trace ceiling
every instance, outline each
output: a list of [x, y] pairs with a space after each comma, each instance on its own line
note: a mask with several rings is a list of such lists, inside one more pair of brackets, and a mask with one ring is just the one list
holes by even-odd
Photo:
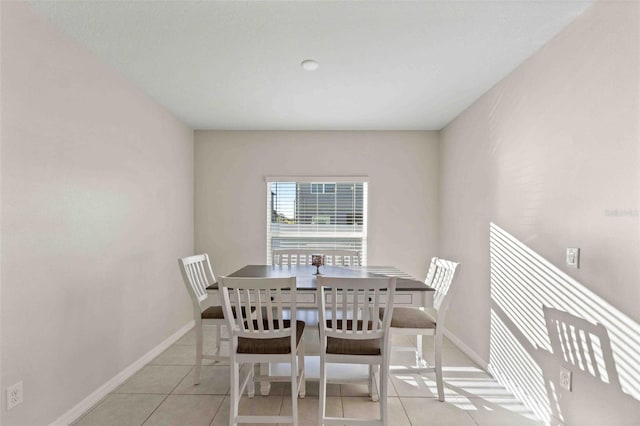
[[[436, 130], [442, 128], [586, 9], [592, 1], [555, 0], [543, 1], [360, 1], [223, 2], [209, 1], [31, 1], [32, 6], [74, 37], [193, 129], [276, 130]], [[299, 66], [304, 59], [315, 59], [320, 65], [316, 71], [305, 71]]]

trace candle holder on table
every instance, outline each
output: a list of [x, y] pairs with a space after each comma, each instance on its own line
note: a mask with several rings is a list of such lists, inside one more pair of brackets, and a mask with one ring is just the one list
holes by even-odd
[[317, 269], [314, 275], [322, 275], [320, 271], [320, 266], [324, 265], [324, 256], [320, 254], [313, 254], [312, 257], [312, 266], [316, 266]]

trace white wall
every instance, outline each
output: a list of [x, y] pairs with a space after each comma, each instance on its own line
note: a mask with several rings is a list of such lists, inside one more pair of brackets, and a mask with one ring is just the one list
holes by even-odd
[[31, 12], [26, 2], [1, 2], [2, 72], [2, 224], [2, 309], [2, 386], [24, 381], [25, 402], [8, 412], [2, 395], [2, 425], [43, 425], [52, 422], [191, 320], [191, 307], [179, 273], [176, 258], [193, 252], [193, 132], [66, 36]]
[[418, 277], [424, 277], [429, 258], [437, 253], [437, 233], [438, 135], [434, 132], [246, 132], [196, 131], [195, 160], [195, 201], [196, 251], [209, 252], [217, 275], [227, 274], [246, 264], [263, 264], [266, 259], [266, 192], [265, 175], [368, 175], [369, 182], [368, 264], [373, 265], [393, 265]]
[[[515, 370], [519, 361], [515, 355], [519, 350], [540, 369], [540, 377], [528, 377], [529, 369], [519, 366], [532, 383], [546, 377], [557, 378], [558, 361], [545, 364], [538, 350], [545, 350], [546, 332], [539, 307], [543, 302], [605, 324], [613, 341], [619, 339], [613, 354], [621, 370], [624, 392], [610, 392], [610, 387], [578, 374], [574, 393], [558, 392], [566, 424], [585, 424], [601, 422], [603, 412], [609, 415], [607, 424], [627, 424], [640, 416], [637, 411], [625, 409], [629, 394], [640, 395], [640, 370], [636, 364], [640, 347], [640, 174], [640, 14], [638, 2], [599, 2], [452, 122], [441, 132], [440, 253], [462, 261], [459, 297], [452, 306], [447, 327], [485, 360], [490, 360], [490, 331], [492, 355], [505, 355], [512, 364], [498, 372], [517, 382]], [[501, 341], [489, 316], [495, 313], [511, 327], [511, 348]], [[581, 269], [568, 269], [564, 264], [565, 247], [581, 247]], [[505, 231], [514, 253], [489, 252], [505, 247], [490, 242], [490, 223], [495, 223], [491, 238]], [[521, 266], [543, 265], [547, 273], [533, 276]], [[513, 304], [508, 310], [494, 291], [506, 291]], [[518, 311], [535, 330], [518, 329]], [[539, 303], [534, 311], [527, 312], [531, 296]], [[527, 339], [530, 333], [540, 333], [542, 343]], [[591, 295], [585, 300], [578, 299], [578, 294]], [[631, 399], [631, 406], [638, 406], [638, 399]], [[507, 255], [512, 263], [501, 263]]]

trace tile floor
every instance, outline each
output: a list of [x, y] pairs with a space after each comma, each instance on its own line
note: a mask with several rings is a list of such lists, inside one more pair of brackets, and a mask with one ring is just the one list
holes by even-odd
[[[74, 424], [78, 426], [94, 425], [99, 426], [151, 426], [168, 425], [185, 426], [228, 425], [229, 401], [229, 375], [227, 366], [206, 361], [202, 369], [201, 382], [197, 387], [192, 382], [194, 359], [195, 334], [192, 330], [81, 417]], [[479, 368], [450, 342], [445, 341], [443, 357], [446, 403], [437, 402], [434, 375], [392, 375], [389, 400], [390, 422], [391, 426], [412, 425], [485, 425], [526, 426], [540, 425], [532, 412], [486, 373]], [[368, 417], [377, 415], [378, 405], [368, 399], [366, 385], [341, 385], [333, 384], [328, 387], [327, 413], [333, 416]], [[243, 397], [240, 406], [240, 414], [289, 414], [291, 409], [289, 385], [284, 383], [273, 384], [270, 396]], [[298, 400], [300, 425], [317, 425], [318, 382], [307, 382], [307, 398]], [[391, 365], [401, 365], [410, 362], [411, 352], [394, 352]], [[206, 331], [205, 346], [213, 348], [215, 331]], [[427, 360], [432, 352], [431, 341], [425, 337], [424, 347]], [[393, 342], [404, 345], [409, 343], [408, 336], [396, 336]]]

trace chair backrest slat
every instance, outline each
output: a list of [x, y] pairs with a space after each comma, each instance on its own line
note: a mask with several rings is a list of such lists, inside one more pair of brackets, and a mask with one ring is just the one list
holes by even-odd
[[[223, 297], [223, 310], [232, 336], [251, 338], [273, 338], [291, 336], [295, 336], [295, 317], [296, 283], [295, 277], [287, 278], [245, 278], [221, 277], [221, 289]], [[292, 320], [286, 328], [283, 319], [283, 310], [282, 295], [285, 288], [291, 295], [291, 316]], [[234, 319], [232, 312], [232, 305], [235, 306], [236, 314]]]
[[[262, 306], [263, 306], [261, 294], [263, 290], [257, 290], [255, 293], [255, 298], [256, 318], [259, 332], [260, 331], [264, 331], [264, 324], [262, 312]], [[265, 305], [266, 307], [266, 302]]]
[[459, 263], [435, 257], [432, 258], [425, 282], [426, 284], [435, 289], [433, 297], [433, 306], [437, 309], [438, 313], [437, 321], [438, 325], [443, 322], [453, 296], [456, 286], [453, 284], [456, 271], [459, 266]]
[[[267, 320], [269, 323], [273, 323], [273, 317], [272, 290], [268, 288], [266, 289], [265, 302], [266, 306]], [[260, 315], [262, 314], [261, 312]]]
[[[276, 308], [278, 313], [277, 316], [279, 327], [279, 328], [283, 328], [283, 317], [282, 313], [283, 309], [282, 302], [282, 295], [281, 288], [277, 288], [276, 291]], [[295, 319], [295, 304], [293, 305], [291, 316], [292, 320]], [[295, 295], [295, 290], [293, 293], [294, 297]]]
[[[338, 328], [337, 317], [337, 312], [338, 298], [337, 288], [331, 288], [331, 295], [332, 317], [331, 316], [332, 323], [332, 328], [335, 332]], [[324, 301], [324, 297], [320, 300]]]
[[373, 314], [370, 310], [370, 289], [366, 288], [364, 289], [363, 290], [363, 303], [364, 305], [362, 313], [362, 318], [363, 324], [367, 324], [369, 323], [371, 314]]
[[[353, 339], [370, 339], [383, 338], [388, 339], [388, 332], [392, 313], [396, 282], [396, 277], [354, 278], [324, 277], [319, 276], [317, 282], [320, 304], [319, 311], [321, 338], [330, 337]], [[327, 326], [326, 315], [327, 292], [330, 292], [331, 313], [332, 317], [331, 326]], [[377, 314], [381, 305], [383, 295], [386, 296], [386, 309], [381, 321]], [[373, 302], [373, 312], [371, 308], [371, 302]]]
[[178, 259], [182, 277], [195, 309], [196, 317], [198, 317], [202, 308], [202, 303], [208, 298], [207, 287], [215, 283], [216, 279], [207, 254], [201, 254]]
[[348, 293], [346, 289], [342, 289], [342, 305], [341, 312], [343, 313], [341, 325], [340, 329], [343, 331], [347, 331], [347, 326], [346, 328], [347, 321], [349, 317], [349, 310], [347, 302], [347, 293]]
[[[373, 290], [374, 294], [373, 297], [374, 305], [373, 312], [375, 313], [379, 312], [381, 295], [379, 289], [375, 289]], [[378, 330], [378, 329], [381, 324], [378, 322], [373, 322], [373, 330]], [[391, 315], [389, 315], [388, 322], [389, 323], [390, 323]], [[387, 306], [389, 303], [389, 301], [387, 301]], [[386, 313], [386, 309], [385, 309], [385, 315]]]

